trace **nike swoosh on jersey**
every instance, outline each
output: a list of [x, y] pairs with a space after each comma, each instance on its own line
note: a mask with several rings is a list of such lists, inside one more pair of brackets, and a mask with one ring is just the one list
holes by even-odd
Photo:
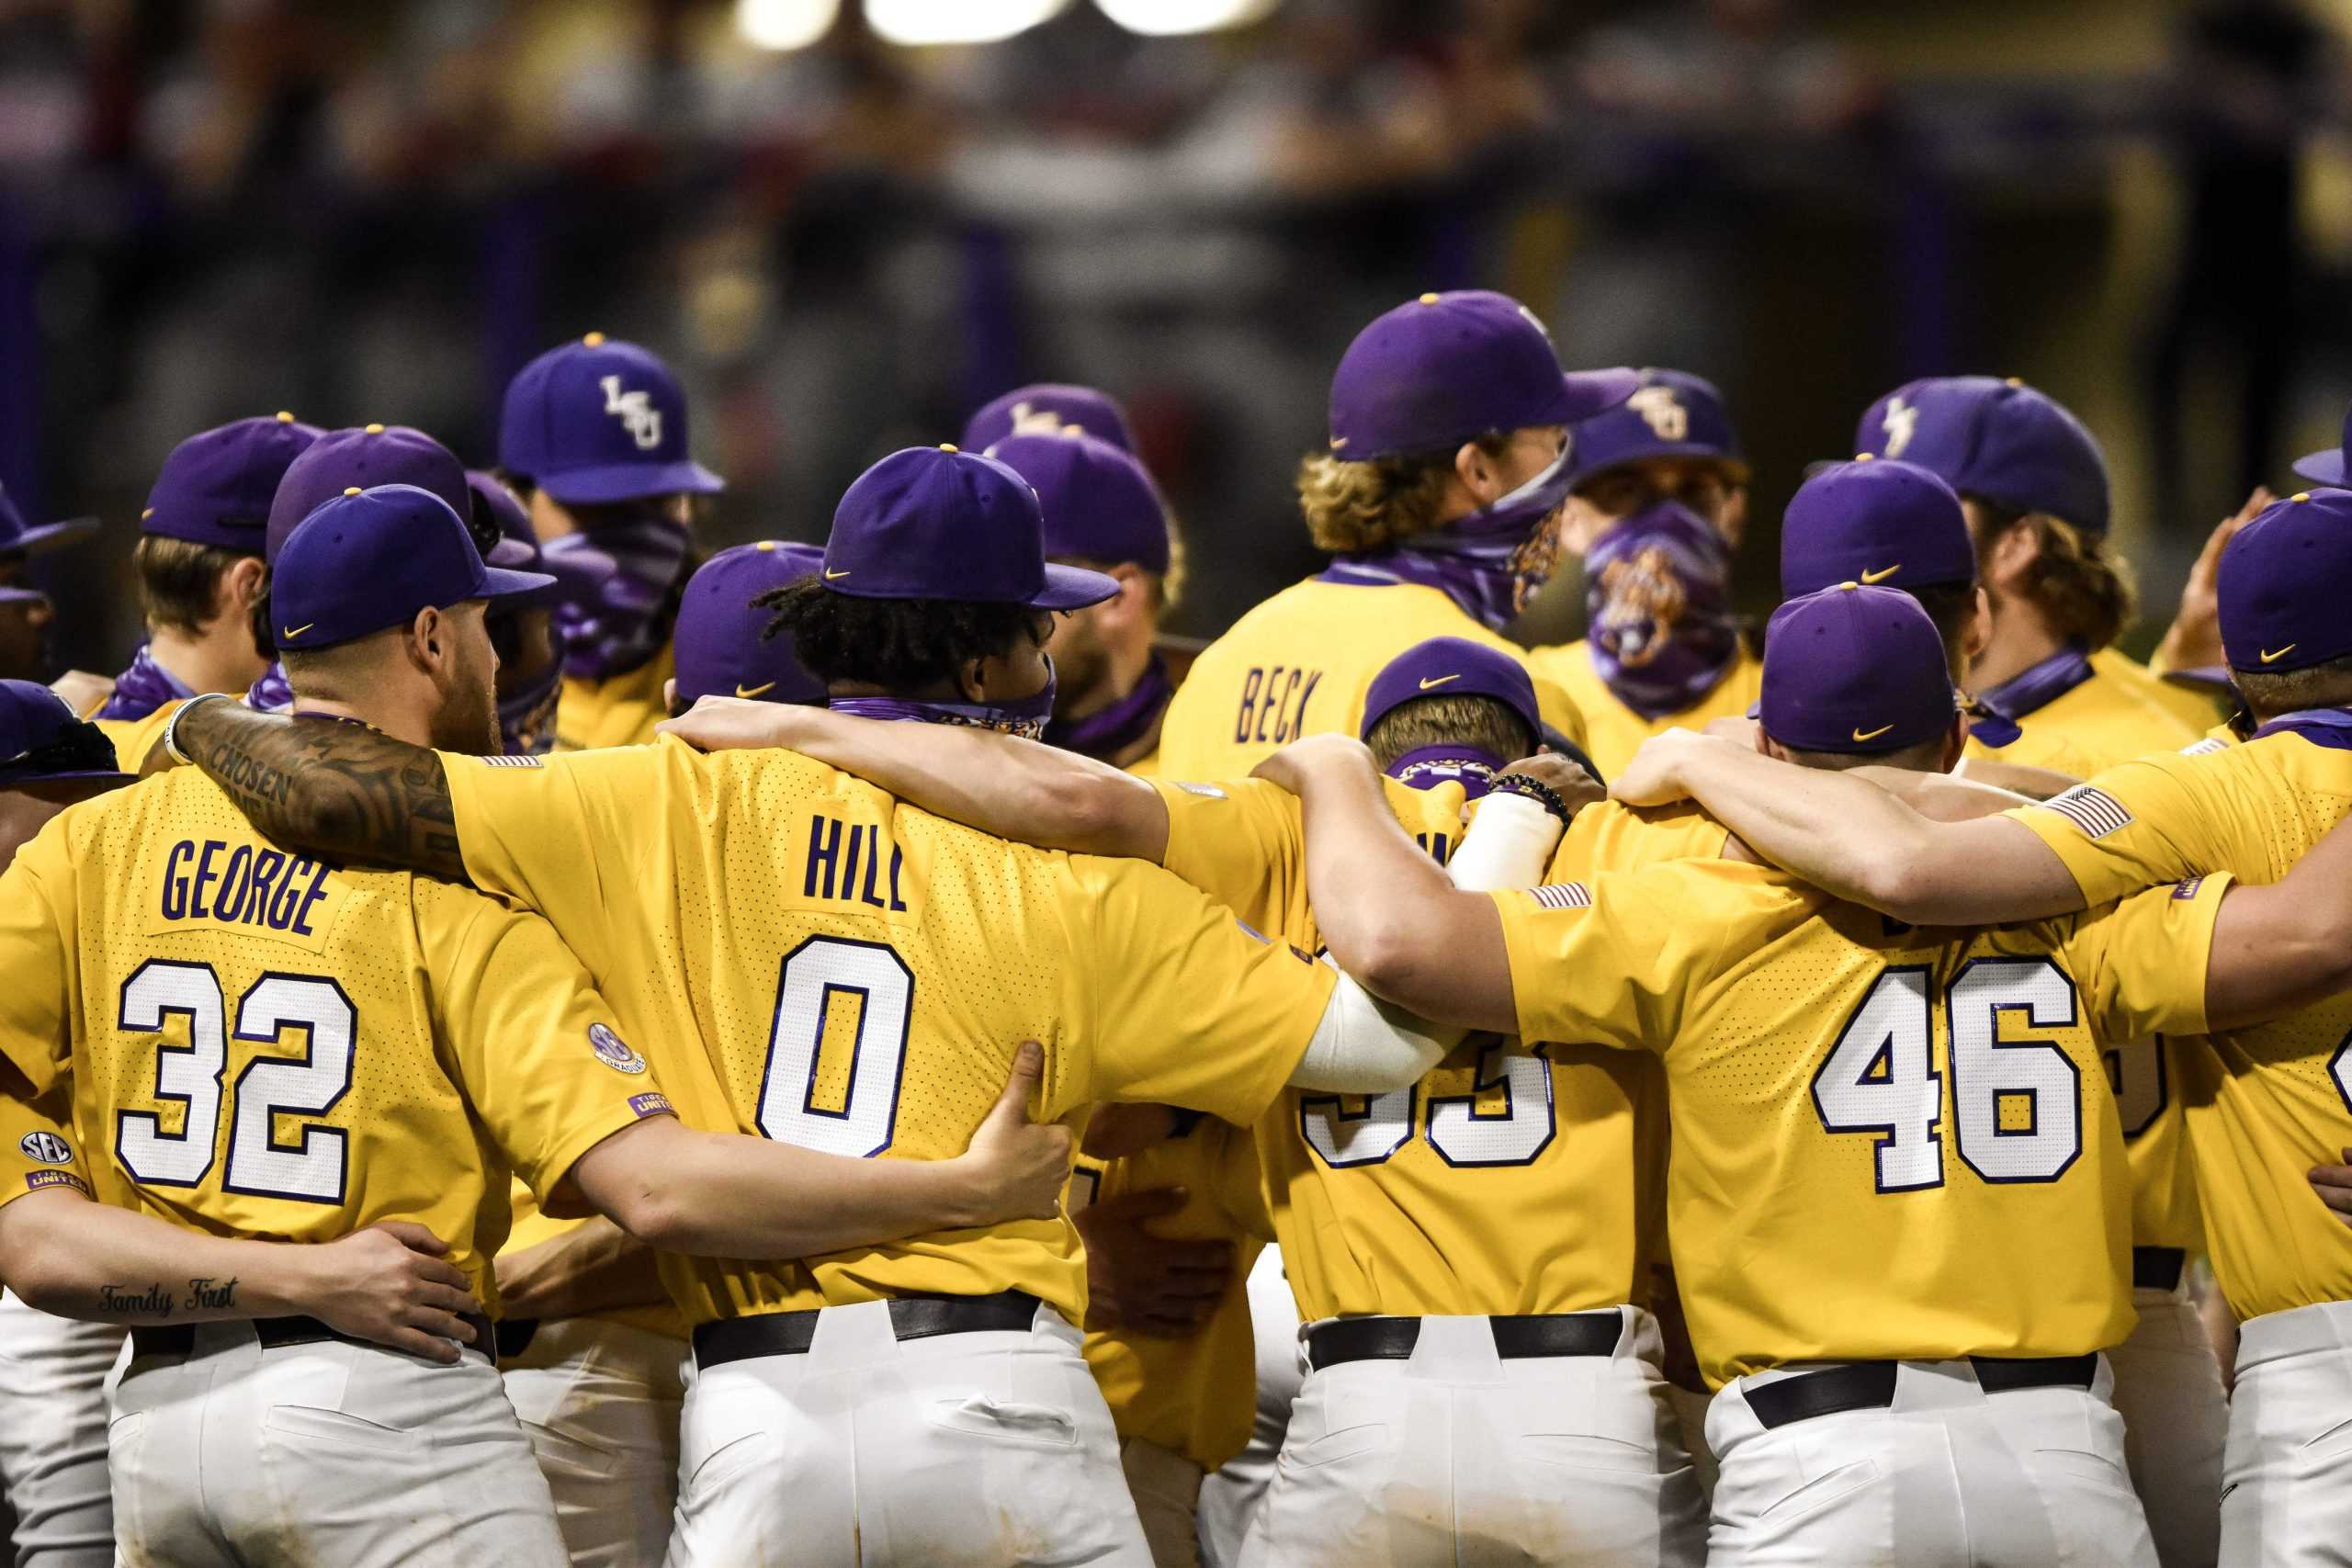
[[1865, 570], [1860, 573], [1860, 580], [1865, 585], [1874, 585], [1900, 571], [1902, 563], [1897, 564], [1876, 571]]
[[2259, 657], [2265, 665], [2271, 663], [2291, 652], [2298, 644], [2290, 644], [2275, 651], [2261, 649]]
[[1459, 673], [1421, 680], [1418, 682], [1419, 690], [1426, 691], [1459, 679]]
[[1866, 742], [1890, 731], [1894, 727], [1891, 723], [1866, 733], [1858, 728], [1852, 731], [1852, 739], [1857, 743]]
[[749, 699], [755, 698], [773, 689], [777, 682], [772, 681], [754, 687], [746, 687], [739, 683], [735, 688], [735, 696], [741, 699]]
[[303, 626], [297, 628], [286, 628], [281, 630], [281, 638], [290, 640], [311, 629], [315, 623], [306, 623]]

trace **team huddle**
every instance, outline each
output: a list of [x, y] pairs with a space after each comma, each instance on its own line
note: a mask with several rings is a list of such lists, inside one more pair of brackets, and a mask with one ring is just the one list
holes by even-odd
[[[1851, 459], [1815, 465], [1782, 517], [1780, 606], [1759, 630], [1730, 604], [1750, 476], [1715, 388], [1674, 369], [1565, 371], [1540, 321], [1504, 295], [1427, 293], [1365, 326], [1334, 372], [1328, 447], [1299, 465], [1298, 505], [1328, 563], [1189, 656], [1158, 630], [1183, 587], [1182, 544], [1117, 401], [1088, 387], [1028, 386], [978, 410], [956, 442], [888, 455], [842, 494], [825, 545], [695, 546], [722, 479], [692, 458], [684, 394], [656, 355], [589, 333], [515, 376], [486, 468], [413, 427], [252, 418], [191, 435], [164, 459], [133, 556], [149, 636], [119, 674], [0, 687], [0, 1475], [19, 1565], [1495, 1564], [2308, 1565], [2352, 1559], [2352, 435], [2216, 530], [2151, 668], [2112, 646], [2135, 617], [2098, 442], [2064, 407], [2014, 379], [1913, 381], [1862, 414]], [[22, 563], [87, 528], [28, 523], [0, 498], [0, 657], [51, 614]], [[1582, 560], [1588, 637], [1529, 650], [1503, 635], [1567, 555]]]

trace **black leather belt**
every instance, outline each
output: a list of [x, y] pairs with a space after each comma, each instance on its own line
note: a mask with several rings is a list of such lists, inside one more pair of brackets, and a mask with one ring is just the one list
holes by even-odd
[[[317, 1318], [299, 1315], [253, 1319], [250, 1324], [262, 1348], [326, 1341], [335, 1341], [386, 1348], [358, 1337], [345, 1334]], [[187, 1357], [195, 1351], [197, 1330], [195, 1324], [134, 1326], [130, 1332], [133, 1357]], [[490, 1358], [494, 1338], [494, 1329], [487, 1316], [469, 1314], [460, 1318], [473, 1329], [476, 1337], [471, 1345], [459, 1347]]]
[[[1621, 1338], [1622, 1316], [1616, 1312], [1488, 1317], [1498, 1357], [1504, 1359], [1611, 1355]], [[1311, 1327], [1306, 1337], [1310, 1365], [1317, 1370], [1351, 1361], [1410, 1359], [1418, 1341], [1422, 1320], [1413, 1317], [1376, 1316], [1334, 1320]]]
[[[1874, 1360], [1803, 1374], [1745, 1389], [1745, 1400], [1763, 1427], [1771, 1429], [1802, 1420], [1854, 1410], [1890, 1407], [1894, 1400], [1898, 1362]], [[2097, 1353], [2070, 1358], [2022, 1359], [1968, 1358], [1982, 1389], [1989, 1393], [2041, 1387], [2070, 1386], [2089, 1388], [2097, 1376]]]
[[[887, 1302], [894, 1336], [901, 1341], [968, 1332], [1024, 1331], [1031, 1327], [1041, 1301], [1025, 1292], [1008, 1291], [986, 1296], [905, 1295]], [[704, 1368], [757, 1357], [805, 1354], [812, 1345], [820, 1308], [711, 1321], [695, 1327], [693, 1338], [695, 1365]]]
[[2132, 1252], [2132, 1278], [2134, 1288], [2170, 1292], [2178, 1289], [2185, 1269], [2186, 1254], [2184, 1249], [2168, 1247], [2133, 1247]]

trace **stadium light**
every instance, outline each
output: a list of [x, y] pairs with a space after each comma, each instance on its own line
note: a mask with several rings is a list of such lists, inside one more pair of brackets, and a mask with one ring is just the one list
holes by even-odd
[[1198, 33], [1238, 27], [1260, 20], [1274, 8], [1279, 0], [1094, 0], [1099, 9], [1114, 22], [1134, 33], [1150, 36], [1168, 36]]
[[1066, 7], [1069, 0], [865, 0], [865, 17], [876, 33], [888, 42], [901, 45], [984, 44], [1010, 38], [1052, 17]]
[[734, 9], [734, 26], [746, 43], [762, 50], [786, 51], [802, 49], [819, 40], [831, 29], [839, 13], [840, 0], [738, 0]]

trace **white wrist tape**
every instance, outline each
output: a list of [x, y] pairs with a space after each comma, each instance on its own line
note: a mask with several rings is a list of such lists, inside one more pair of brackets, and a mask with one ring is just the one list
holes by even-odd
[[1470, 828], [1448, 863], [1447, 871], [1456, 888], [1479, 893], [1540, 885], [1566, 826], [1538, 802], [1518, 794], [1490, 794], [1482, 799]]

